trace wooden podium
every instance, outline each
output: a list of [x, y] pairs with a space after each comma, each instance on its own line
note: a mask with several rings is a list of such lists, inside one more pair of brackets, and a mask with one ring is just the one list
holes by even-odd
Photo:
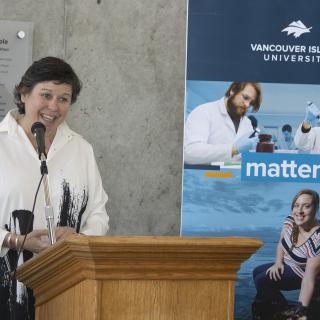
[[33, 289], [36, 300], [36, 319], [41, 320], [196, 320], [233, 320], [234, 292], [234, 284], [240, 264], [261, 246], [262, 242], [253, 238], [240, 238], [236, 237], [224, 238], [158, 237], [94, 237], [75, 235], [66, 240], [59, 242], [23, 265], [17, 270], [17, 278]]

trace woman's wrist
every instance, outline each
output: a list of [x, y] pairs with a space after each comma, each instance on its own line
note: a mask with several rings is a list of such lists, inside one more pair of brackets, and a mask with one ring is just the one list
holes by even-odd
[[282, 269], [283, 267], [283, 263], [281, 262], [275, 262], [273, 266], [275, 268], [278, 270]]
[[20, 247], [21, 242], [20, 241], [20, 236], [14, 233], [8, 233], [5, 238], [4, 240], [4, 244], [6, 248], [18, 250]]

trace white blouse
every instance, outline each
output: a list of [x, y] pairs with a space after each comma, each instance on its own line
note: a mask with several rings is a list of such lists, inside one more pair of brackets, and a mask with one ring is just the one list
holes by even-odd
[[[108, 198], [103, 188], [101, 179], [91, 145], [80, 136], [69, 128], [65, 122], [58, 127], [55, 137], [48, 153], [47, 160], [49, 189], [54, 213], [54, 221], [55, 225], [75, 227], [79, 232], [89, 235], [105, 235], [108, 229], [108, 217], [105, 207]], [[20, 233], [20, 229], [25, 228], [26, 221], [23, 217], [29, 216], [31, 211], [37, 186], [40, 179], [40, 161], [36, 152], [24, 131], [17, 123], [16, 119], [18, 115], [17, 110], [11, 110], [0, 124], [0, 238], [1, 256], [6, 255], [7, 249], [2, 247], [3, 241], [8, 231]], [[46, 228], [45, 205], [43, 185], [41, 185], [35, 207], [33, 229], [39, 229]]]

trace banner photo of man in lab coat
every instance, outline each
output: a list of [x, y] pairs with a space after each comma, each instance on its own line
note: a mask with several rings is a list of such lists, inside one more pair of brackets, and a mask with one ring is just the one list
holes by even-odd
[[187, 63], [185, 112], [183, 192], [181, 231], [182, 236], [236, 236], [253, 237], [263, 240], [264, 246], [241, 266], [236, 284], [234, 319], [294, 319], [320, 317], [320, 285], [316, 280], [320, 269], [320, 225], [319, 221], [320, 137], [320, 23], [315, 12], [319, 12], [320, 4], [316, 1], [284, 1], [189, 0], [188, 10]]
[[209, 164], [215, 161], [227, 161], [238, 160], [243, 152], [248, 151], [254, 148], [258, 141], [258, 134], [254, 130], [251, 121], [246, 115], [250, 107], [255, 113], [259, 110], [261, 102], [261, 86], [257, 83], [244, 82], [240, 83], [232, 82], [223, 97], [215, 101], [209, 102], [196, 107], [188, 116], [185, 127], [184, 158], [185, 162], [191, 164]]

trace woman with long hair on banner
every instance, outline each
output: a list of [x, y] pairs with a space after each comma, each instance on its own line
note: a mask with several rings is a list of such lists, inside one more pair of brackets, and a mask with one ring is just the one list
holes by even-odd
[[[275, 314], [285, 310], [297, 315], [306, 315], [310, 314], [311, 306], [311, 302], [316, 293], [315, 289], [317, 277], [320, 273], [320, 224], [316, 217], [317, 212], [319, 208], [319, 195], [315, 190], [305, 189], [300, 191], [294, 196], [291, 206], [291, 215], [286, 218], [283, 225], [279, 242], [278, 242], [275, 262], [261, 265], [256, 268], [253, 272], [253, 277], [257, 292], [255, 300], [252, 306], [253, 319], [274, 319]], [[300, 289], [299, 300], [297, 304], [288, 308], [287, 302], [280, 290], [288, 291]]]

